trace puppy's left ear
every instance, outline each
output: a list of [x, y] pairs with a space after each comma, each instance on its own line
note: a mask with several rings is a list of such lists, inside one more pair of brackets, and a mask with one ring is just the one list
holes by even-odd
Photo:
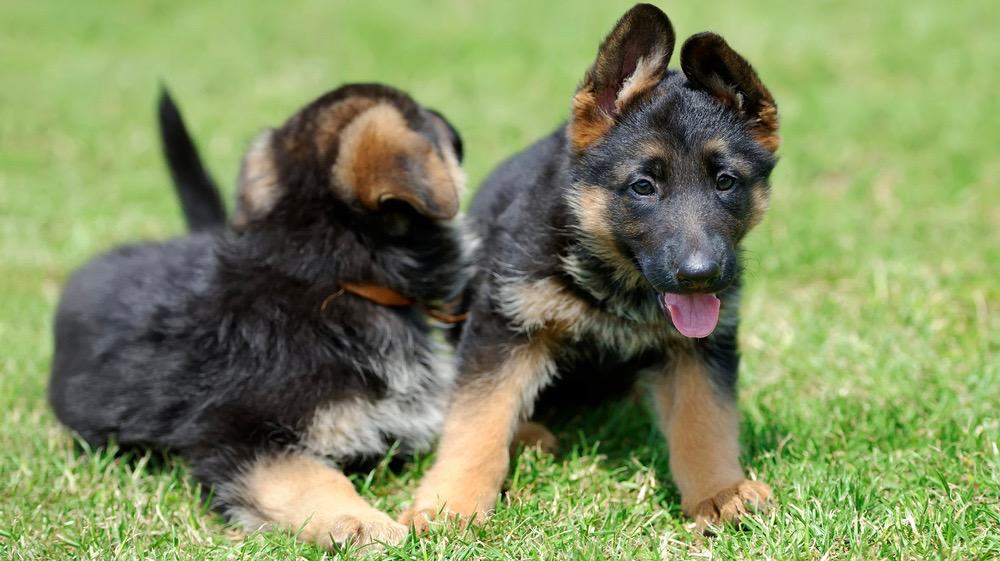
[[459, 164], [464, 160], [464, 143], [458, 131], [444, 115], [435, 109], [428, 109], [428, 111], [438, 119], [444, 126], [449, 141]]
[[657, 85], [665, 75], [675, 44], [675, 35], [669, 18], [658, 8], [649, 4], [637, 4], [622, 17], [600, 46], [595, 62], [585, 75], [573, 98], [572, 119], [570, 126], [570, 140], [577, 153], [594, 144], [604, 136], [617, 120]]
[[388, 201], [402, 201], [423, 215], [436, 220], [452, 219], [459, 211], [459, 191], [461, 187], [461, 174], [456, 161], [443, 158], [429, 139], [410, 128], [400, 111], [393, 105], [382, 103], [366, 110], [356, 117], [342, 132], [337, 160], [333, 167], [334, 185], [346, 197], [355, 199], [366, 210], [379, 212]]
[[250, 223], [265, 217], [275, 205], [284, 192], [278, 177], [277, 167], [275, 163], [273, 143], [274, 131], [269, 129], [259, 134], [252, 142], [243, 159], [237, 183], [237, 201], [232, 223], [236, 230], [244, 230]]
[[691, 85], [712, 95], [725, 105], [738, 112], [747, 122], [756, 140], [769, 151], [775, 152], [780, 144], [778, 112], [775, 101], [750, 64], [730, 47], [722, 37], [714, 33], [704, 32], [692, 36], [683, 45], [680, 56], [682, 69]]

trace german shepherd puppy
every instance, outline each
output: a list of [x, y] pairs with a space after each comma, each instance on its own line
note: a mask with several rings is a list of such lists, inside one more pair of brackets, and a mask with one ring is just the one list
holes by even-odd
[[469, 291], [470, 309], [458, 349], [458, 380], [435, 461], [400, 520], [420, 526], [445, 512], [469, 520], [481, 519], [493, 508], [508, 469], [508, 445], [520, 417], [529, 415], [541, 390], [619, 384], [641, 372], [648, 381], [669, 446], [672, 475], [681, 493], [683, 511], [701, 526], [737, 518], [751, 506], [764, 506], [772, 494], [767, 484], [747, 479], [740, 464], [736, 405], [738, 301], [741, 281], [740, 242], [768, 207], [770, 176], [779, 142], [776, 103], [751, 66], [718, 35], [704, 32], [690, 37], [680, 50], [681, 71], [667, 70], [676, 39], [669, 19], [653, 5], [637, 5], [624, 15], [602, 44], [575, 94], [569, 123], [504, 163], [486, 180], [470, 208], [470, 221], [481, 229], [481, 268]]
[[441, 355], [427, 319], [427, 310], [458, 295], [468, 278], [468, 257], [461, 234], [451, 221], [459, 209], [461, 144], [452, 126], [437, 113], [420, 106], [404, 93], [381, 84], [347, 85], [316, 99], [277, 129], [266, 131], [253, 143], [243, 162], [236, 230], [223, 227], [225, 212], [170, 101], [161, 106], [167, 152], [191, 228], [201, 231], [168, 242], [127, 245], [90, 261], [69, 279], [57, 311], [49, 401], [61, 421], [95, 447], [113, 439], [123, 446], [175, 451], [187, 461], [196, 480], [214, 491], [213, 507], [247, 530], [275, 527], [300, 532], [304, 539], [328, 546], [335, 542], [399, 542], [408, 529], [364, 502], [340, 468], [383, 456], [395, 441], [404, 453], [429, 448], [438, 434], [455, 373], [448, 359]]

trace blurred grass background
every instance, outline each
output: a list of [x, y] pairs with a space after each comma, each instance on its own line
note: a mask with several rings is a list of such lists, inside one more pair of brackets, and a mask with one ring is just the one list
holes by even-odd
[[[1000, 5], [994, 2], [752, 0], [752, 2], [662, 2], [681, 39], [704, 29], [719, 32], [755, 65], [779, 102], [784, 142], [775, 174], [772, 211], [749, 241], [750, 259], [744, 307], [742, 397], [746, 462], [776, 489], [780, 508], [707, 542], [695, 539], [683, 525], [660, 440], [641, 405], [615, 404], [562, 429], [565, 453], [556, 458], [527, 454], [515, 466], [508, 498], [488, 527], [464, 532], [439, 531], [390, 553], [400, 558], [994, 559], [1000, 557], [1000, 358], [1000, 113], [997, 109]], [[278, 124], [307, 101], [345, 81], [383, 81], [410, 91], [419, 102], [442, 110], [463, 134], [472, 188], [501, 160], [547, 132], [567, 117], [570, 96], [604, 36], [629, 2], [249, 2], [9, 0], [0, 5], [0, 542], [0, 556], [22, 559], [338, 558], [353, 552], [327, 553], [275, 533], [236, 539], [200, 505], [180, 463], [123, 462], [106, 453], [80, 456], [45, 406], [44, 395], [51, 344], [50, 319], [61, 285], [71, 270], [98, 252], [127, 240], [164, 238], [182, 233], [181, 217], [158, 151], [152, 106], [161, 79], [172, 88], [216, 178], [230, 191], [241, 154], [257, 129]], [[379, 507], [398, 513], [426, 462], [425, 458], [398, 474], [380, 469], [358, 482]]]

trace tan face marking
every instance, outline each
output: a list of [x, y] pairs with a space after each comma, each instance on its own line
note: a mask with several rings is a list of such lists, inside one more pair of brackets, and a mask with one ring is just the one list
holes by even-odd
[[703, 149], [704, 153], [709, 156], [721, 154], [725, 154], [728, 150], [729, 146], [728, 142], [722, 138], [714, 138], [705, 142]]
[[237, 490], [252, 507], [230, 513], [249, 530], [277, 528], [298, 533], [305, 540], [327, 547], [348, 542], [364, 545], [380, 542], [394, 544], [403, 540], [408, 528], [395, 522], [385, 514], [373, 508], [357, 493], [352, 484], [342, 473], [310, 457], [302, 455], [288, 455], [259, 460], [244, 474]]
[[666, 162], [675, 157], [670, 148], [666, 146], [659, 141], [653, 140], [645, 140], [640, 143], [639, 148], [640, 153], [648, 160], [656, 159], [661, 161]]
[[542, 339], [537, 339], [509, 351], [507, 360], [491, 373], [485, 373], [474, 382], [459, 388], [453, 396], [435, 462], [422, 481], [411, 506], [399, 519], [421, 530], [443, 510], [447, 516], [456, 515], [465, 522], [482, 522], [493, 508], [509, 466], [509, 449], [518, 419], [534, 401], [537, 393], [553, 374], [554, 366], [546, 342]]
[[419, 212], [431, 218], [446, 219], [454, 217], [458, 210], [458, 192], [457, 175], [451, 165], [440, 158], [429, 140], [409, 128], [402, 114], [392, 105], [381, 103], [366, 110], [356, 117], [342, 132], [338, 157], [332, 169], [336, 188], [347, 190], [342, 195], [353, 197], [369, 210], [376, 210], [386, 201], [394, 199], [409, 203]]
[[578, 219], [582, 237], [581, 241], [597, 256], [614, 267], [616, 280], [629, 288], [638, 288], [645, 285], [645, 279], [632, 262], [622, 253], [614, 236], [608, 211], [611, 196], [605, 189], [595, 186], [580, 186], [567, 197], [570, 209]]
[[736, 172], [745, 177], [750, 175], [753, 171], [751, 165], [747, 162], [731, 153], [729, 144], [725, 139], [719, 138], [715, 138], [706, 142], [703, 147], [703, 154], [708, 158], [714, 157], [723, 158]]
[[[769, 190], [765, 182], [759, 182], [750, 186], [751, 201], [750, 218], [748, 229], [753, 227], [760, 223], [769, 205]], [[715, 138], [706, 142], [703, 148], [704, 154], [709, 157], [716, 156], [726, 156], [729, 150], [729, 144], [722, 138]], [[749, 176], [752, 172], [750, 164], [740, 159], [730, 158], [726, 160], [736, 171], [744, 177]]]
[[682, 498], [682, 507], [686, 515], [693, 517], [700, 526], [731, 520], [746, 512], [743, 502], [756, 502], [761, 506], [770, 498], [770, 490], [765, 484], [746, 480], [739, 462], [739, 420], [734, 400], [719, 394], [713, 386], [706, 366], [691, 353], [677, 353], [669, 373], [655, 379], [652, 390], [662, 429], [669, 442], [671, 471]]
[[769, 190], [765, 184], [761, 182], [751, 186], [751, 214], [750, 227], [755, 226], [761, 222], [769, 206], [770, 199]]

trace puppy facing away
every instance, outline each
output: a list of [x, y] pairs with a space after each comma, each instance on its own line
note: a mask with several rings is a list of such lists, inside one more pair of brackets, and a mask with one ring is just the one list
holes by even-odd
[[266, 131], [253, 143], [243, 162], [236, 228], [223, 228], [224, 210], [169, 99], [160, 104], [166, 150], [193, 234], [172, 241], [126, 245], [94, 259], [71, 276], [55, 317], [55, 345], [49, 396], [58, 418], [90, 445], [102, 445], [112, 438], [122, 446], [159, 449], [181, 454], [199, 483], [214, 490], [213, 507], [247, 530], [282, 527], [318, 544], [399, 542], [408, 530], [365, 502], [340, 468], [383, 456], [395, 442], [404, 453], [429, 448], [438, 433], [455, 373], [448, 358], [441, 356], [426, 315], [440, 303], [456, 297], [467, 279], [468, 256], [455, 224], [463, 180], [460, 139], [447, 121], [398, 90], [378, 84], [346, 85], [313, 101], [277, 129]]
[[499, 166], [481, 187], [470, 209], [470, 221], [480, 229], [483, 257], [467, 297], [470, 307], [458, 350], [458, 377], [435, 463], [426, 475], [402, 521], [420, 527], [444, 513], [479, 521], [493, 508], [508, 469], [508, 445], [520, 418], [530, 417], [535, 403], [566, 402], [555, 398], [587, 388], [621, 387], [641, 377], [650, 387], [669, 446], [671, 471], [682, 498], [682, 510], [701, 526], [732, 520], [770, 501], [769, 486], [746, 477], [739, 460], [739, 424], [736, 404], [738, 304], [741, 281], [740, 245], [748, 231], [761, 220], [769, 199], [769, 180], [779, 142], [776, 103], [749, 63], [716, 34], [702, 32], [687, 39], [680, 51], [680, 71], [667, 69], [676, 41], [670, 20], [654, 5], [637, 5], [624, 15], [601, 45], [573, 98], [570, 122]]

